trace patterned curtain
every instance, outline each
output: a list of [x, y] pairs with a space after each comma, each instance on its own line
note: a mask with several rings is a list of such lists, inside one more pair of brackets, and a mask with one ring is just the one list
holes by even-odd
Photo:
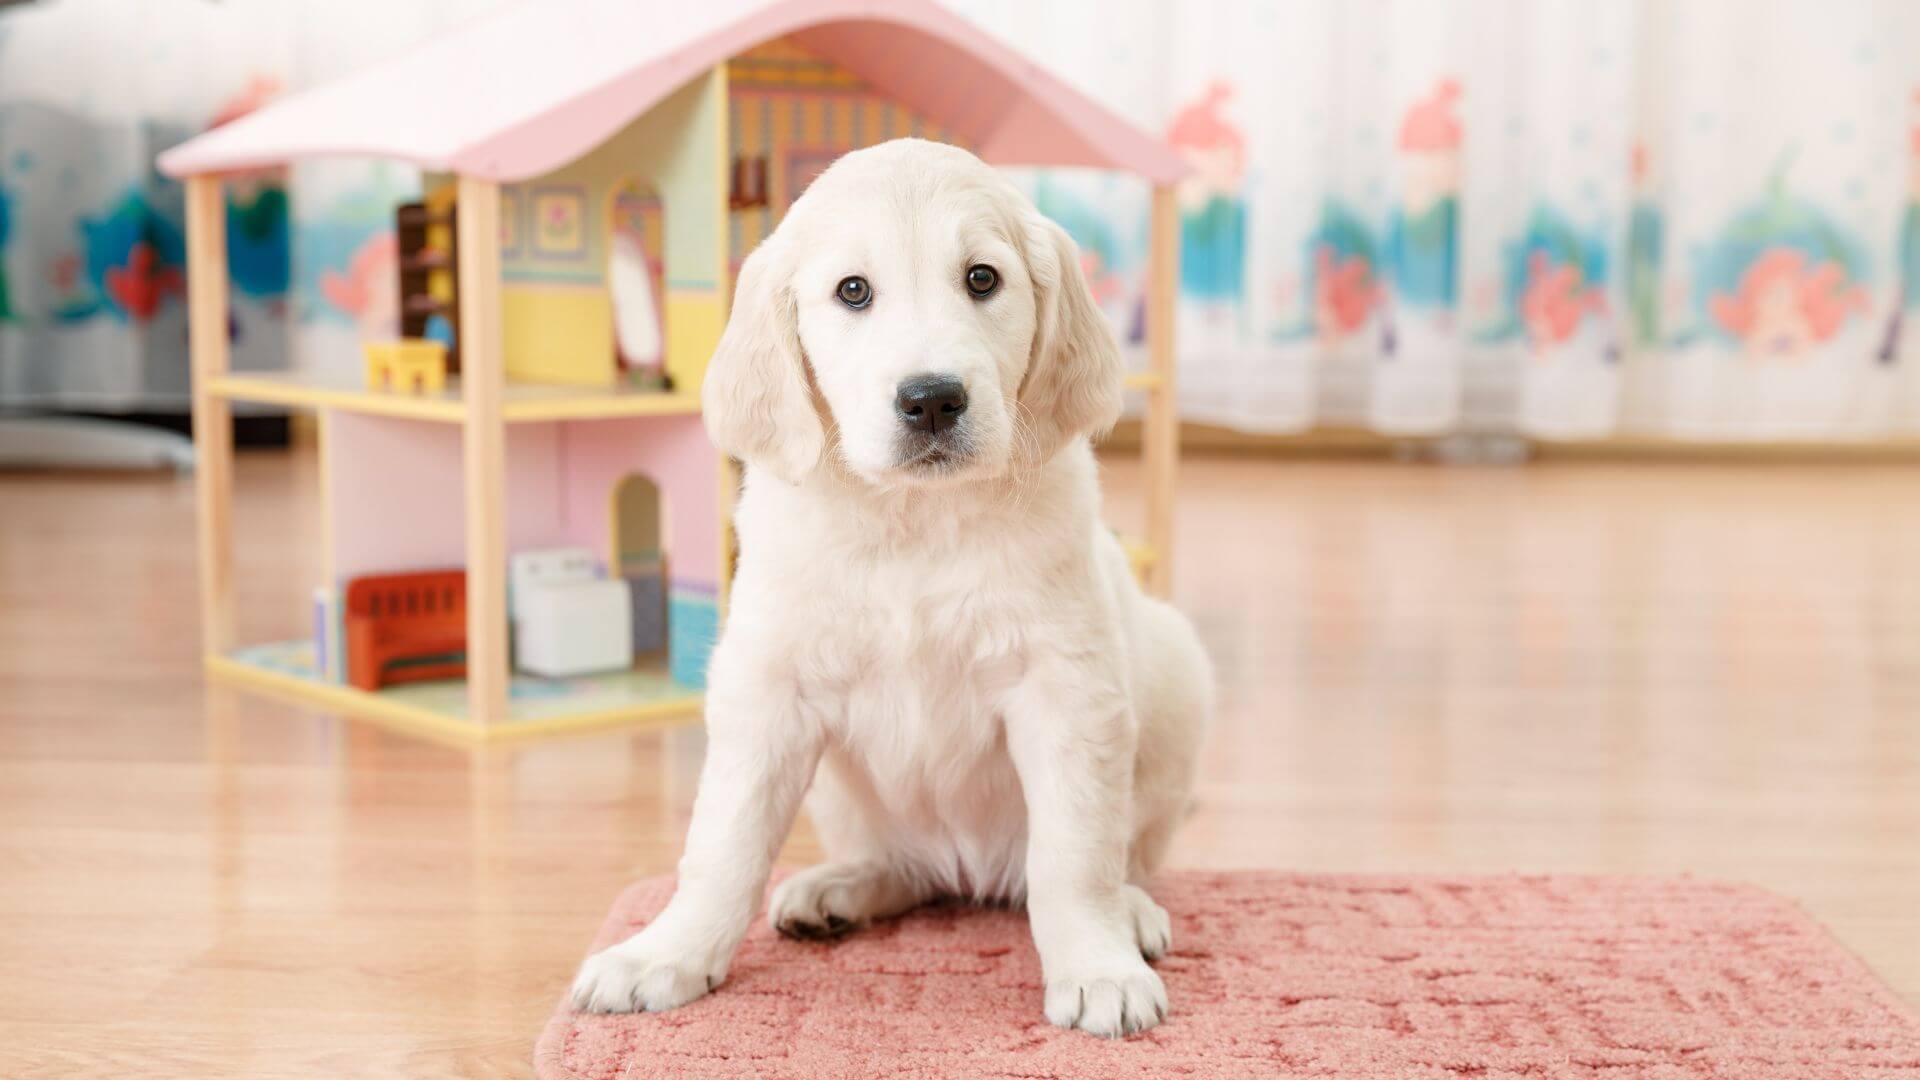
[[[187, 401], [183, 190], [152, 167], [157, 152], [295, 88], [351, 70], [490, 5], [493, 0], [229, 0], [46, 0], [0, 12], [0, 408], [184, 411]], [[393, 202], [419, 189], [409, 168], [358, 162], [322, 163], [231, 178], [227, 206], [234, 366], [243, 370], [278, 369], [303, 356], [353, 357], [352, 340], [338, 341], [337, 329], [392, 321], [391, 268]]]
[[[159, 150], [258, 105], [282, 83], [285, 54], [257, 23], [191, 0], [98, 0], [25, 6], [0, 14], [0, 406], [184, 410], [187, 401], [183, 200], [181, 187], [155, 174], [151, 160]], [[226, 212], [235, 275], [233, 333], [237, 366], [276, 367], [285, 360], [284, 304], [289, 268], [286, 191], [278, 177], [264, 174], [235, 185]]]
[[[1354, 423], [1397, 435], [1489, 430], [1563, 439], [1638, 434], [1721, 440], [1876, 438], [1920, 433], [1920, 341], [1902, 323], [1920, 300], [1920, 9], [1896, 0], [1197, 0], [1181, 2], [971, 0], [953, 7], [1087, 90], [1162, 131], [1195, 169], [1180, 191], [1182, 410], [1187, 417], [1272, 433]], [[1146, 195], [1137, 185], [1057, 170], [1030, 177], [1037, 199], [1080, 238], [1097, 291], [1122, 334], [1138, 342]]]
[[[1357, 424], [1396, 434], [1494, 430], [1568, 439], [1642, 433], [1706, 439], [1876, 438], [1920, 433], [1920, 334], [1902, 332], [1920, 297], [1920, 6], [1896, 0], [1113, 0], [947, 0], [955, 9], [1178, 146], [1195, 168], [1180, 192], [1182, 409], [1188, 417], [1268, 432]], [[352, 68], [492, 5], [490, 0], [387, 3], [382, 0], [51, 0], [0, 14], [0, 403], [132, 408], [185, 403], [184, 299], [179, 189], [150, 170], [157, 150], [285, 91]], [[411, 169], [331, 161], [236, 182], [228, 207], [238, 365], [337, 364], [357, 337], [390, 327], [391, 204], [419, 187]], [[1127, 178], [1064, 169], [1027, 175], [1035, 199], [1078, 237], [1097, 297], [1126, 341], [1141, 342], [1147, 192]]]

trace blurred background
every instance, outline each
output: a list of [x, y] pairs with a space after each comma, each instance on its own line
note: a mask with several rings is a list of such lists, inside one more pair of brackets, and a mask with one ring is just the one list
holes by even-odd
[[[1396, 438], [1490, 433], [1564, 442], [1911, 443], [1920, 432], [1920, 344], [1901, 331], [1920, 284], [1920, 10], [1895, 0], [1662, 3], [1495, 0], [1165, 4], [978, 0], [952, 8], [1177, 146], [1196, 170], [1182, 191], [1182, 413], [1190, 420], [1257, 435], [1363, 431]], [[7, 4], [0, 33], [0, 408], [175, 413], [184, 406], [182, 194], [152, 169], [155, 152], [285, 94], [380, 58], [495, 5], [491, 2], [97, 0]], [[341, 339], [391, 333], [390, 290], [368, 287], [393, 258], [390, 205], [419, 189], [407, 167], [350, 160], [256, 176], [233, 192], [237, 367], [351, 364]], [[1139, 342], [1146, 242], [1145, 184], [1103, 174], [1059, 170], [1024, 177], [1036, 199], [1080, 240], [1096, 292], [1124, 338]]]
[[[1195, 618], [1221, 675], [1221, 706], [1177, 866], [1383, 872], [1697, 874], [1759, 883], [1799, 900], [1910, 1004], [1920, 1000], [1920, 335], [1904, 321], [1920, 303], [1920, 5], [1899, 0], [972, 0], [950, 8], [1174, 146], [1194, 168], [1179, 190], [1179, 474], [1172, 598]], [[372, 1075], [525, 1075], [531, 1041], [618, 888], [674, 864], [704, 744], [697, 726], [474, 748], [423, 741], [322, 711], [234, 694], [201, 681], [192, 479], [160, 469], [189, 463], [183, 191], [153, 165], [168, 146], [486, 13], [488, 0], [43, 0], [0, 4], [0, 467], [0, 501], [0, 1075]], [[422, 178], [401, 164], [339, 159], [237, 177], [226, 186], [235, 367], [358, 372], [357, 342], [396, 334], [394, 204], [419, 196]], [[306, 633], [320, 561], [320, 474], [309, 417], [244, 405], [234, 485], [240, 637], [260, 641]], [[1141, 366], [1148, 188], [1090, 170], [1024, 171], [1017, 179], [1078, 240], [1094, 295]], [[1136, 521], [1146, 485], [1129, 422], [1102, 452], [1110, 514]], [[801, 866], [820, 854], [803, 822], [781, 862]]]

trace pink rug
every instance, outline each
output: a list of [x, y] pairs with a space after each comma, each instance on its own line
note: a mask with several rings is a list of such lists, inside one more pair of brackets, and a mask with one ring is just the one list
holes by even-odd
[[[536, 1069], [545, 1080], [628, 1080], [645, 1077], [1047, 1077], [1638, 1078], [1920, 1078], [1920, 1020], [1792, 903], [1752, 887], [1681, 879], [1336, 877], [1267, 873], [1167, 874], [1151, 890], [1174, 919], [1174, 951], [1158, 964], [1173, 1005], [1168, 1022], [1144, 1035], [1113, 1042], [1052, 1028], [1042, 1019], [1040, 969], [1021, 913], [953, 907], [930, 909], [829, 944], [786, 942], [759, 921], [718, 992], [675, 1012], [626, 1016], [575, 1015], [563, 1005], [538, 1042]], [[605, 946], [645, 924], [670, 895], [669, 879], [638, 883], [619, 899], [593, 947]]]

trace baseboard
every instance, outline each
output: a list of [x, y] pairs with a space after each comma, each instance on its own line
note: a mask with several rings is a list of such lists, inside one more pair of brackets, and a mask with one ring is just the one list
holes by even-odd
[[[1507, 435], [1468, 437], [1507, 444], [1520, 452], [1510, 455], [1528, 460], [1661, 460], [1665, 461], [1911, 463], [1920, 462], [1920, 436], [1853, 441], [1784, 441], [1714, 442], [1631, 435], [1592, 440], [1550, 441]], [[1181, 453], [1221, 457], [1343, 457], [1397, 459], [1429, 457], [1428, 451], [1460, 436], [1393, 436], [1358, 427], [1326, 427], [1293, 434], [1251, 433], [1216, 425], [1181, 422]], [[1140, 448], [1141, 426], [1137, 420], [1124, 420], [1101, 444], [1102, 450], [1129, 451]]]

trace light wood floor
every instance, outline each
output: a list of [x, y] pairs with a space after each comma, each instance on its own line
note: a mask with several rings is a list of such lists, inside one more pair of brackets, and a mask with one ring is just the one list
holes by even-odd
[[[1178, 590], [1215, 656], [1224, 694], [1194, 821], [1176, 851], [1178, 865], [1322, 870], [1690, 873], [1750, 880], [1798, 898], [1910, 1001], [1920, 1001], [1920, 505], [1912, 466], [1554, 465], [1504, 471], [1369, 463], [1191, 463], [1182, 475]], [[202, 686], [197, 670], [190, 482], [164, 479], [0, 476], [0, 1076], [525, 1076], [534, 1037], [616, 889], [675, 860], [702, 746], [698, 732], [611, 734], [482, 753], [452, 750]], [[315, 571], [309, 461], [245, 456], [238, 471], [243, 635], [299, 633]], [[1109, 478], [1118, 521], [1136, 504], [1136, 474], [1116, 464]], [[814, 850], [803, 828], [785, 858], [804, 863]]]

